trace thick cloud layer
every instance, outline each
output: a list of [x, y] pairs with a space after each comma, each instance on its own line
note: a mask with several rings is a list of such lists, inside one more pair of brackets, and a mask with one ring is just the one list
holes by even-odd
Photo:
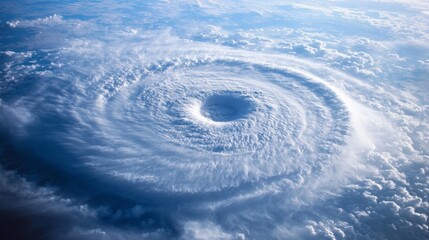
[[339, 1], [323, 6], [311, 1], [287, 4], [274, 1], [265, 3], [181, 2], [176, 3], [135, 1], [94, 3], [78, 2], [58, 3], [15, 1], [0, 3], [3, 14], [0, 19], [1, 36], [0, 129], [0, 237], [10, 239], [423, 239], [429, 235], [428, 170], [429, 150], [428, 87], [425, 77], [429, 71], [427, 6], [419, 3], [361, 1], [360, 5]]

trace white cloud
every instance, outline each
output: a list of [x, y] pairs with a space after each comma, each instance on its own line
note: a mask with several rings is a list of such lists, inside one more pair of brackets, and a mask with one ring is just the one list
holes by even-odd
[[[422, 238], [428, 234], [428, 155], [429, 135], [427, 90], [424, 86], [427, 72], [427, 15], [414, 13], [425, 10], [424, 4], [410, 3], [417, 11], [407, 8], [402, 10], [388, 3], [359, 6], [350, 2], [330, 1], [325, 6], [313, 1], [286, 4], [276, 1], [265, 3], [203, 1], [174, 3], [167, 1], [140, 6], [137, 2], [116, 4], [78, 3], [63, 9], [86, 15], [80, 20], [59, 10], [31, 20], [18, 18], [8, 19], [7, 24], [14, 37], [37, 30], [17, 47], [9, 44], [3, 49], [0, 118], [3, 129], [12, 129], [10, 136], [17, 135], [15, 129], [29, 127], [43, 133], [19, 139], [32, 147], [10, 141], [12, 145], [35, 158], [23, 159], [23, 163], [44, 163], [77, 187], [67, 194], [61, 191], [69, 186], [35, 169], [29, 173], [49, 180], [59, 191], [41, 187], [23, 180], [15, 184], [3, 173], [1, 188], [27, 207], [36, 206], [30, 213], [43, 216], [44, 222], [52, 222], [39, 209], [48, 211], [50, 216], [62, 216], [68, 223], [63, 235], [70, 238], [164, 238], [173, 236], [185, 239], [276, 239], [281, 238], [326, 239]], [[85, 190], [88, 184], [94, 185], [91, 192]], [[4, 155], [7, 161], [12, 161], [14, 156]], [[5, 202], [6, 208], [16, 206]], [[100, 9], [90, 14], [93, 7]]]

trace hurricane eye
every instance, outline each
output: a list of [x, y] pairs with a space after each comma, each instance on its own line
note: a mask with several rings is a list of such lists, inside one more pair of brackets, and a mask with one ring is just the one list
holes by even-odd
[[243, 118], [252, 111], [252, 104], [249, 100], [243, 96], [223, 95], [218, 94], [207, 97], [201, 107], [201, 111], [202, 115], [211, 120], [217, 122], [226, 122], [233, 121], [238, 119]]

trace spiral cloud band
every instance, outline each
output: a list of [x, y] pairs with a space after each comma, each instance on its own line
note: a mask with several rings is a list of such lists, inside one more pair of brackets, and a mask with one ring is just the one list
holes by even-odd
[[[228, 58], [225, 52], [220, 57], [176, 59], [135, 67], [138, 76], [126, 77], [116, 82], [97, 82], [97, 89], [85, 85], [86, 95], [91, 95], [90, 102], [83, 101], [80, 107], [87, 110], [75, 109], [74, 114], [70, 119], [77, 118], [73, 125], [82, 130], [70, 134], [81, 141], [79, 151], [86, 148], [97, 149], [93, 155], [103, 156], [90, 158], [84, 162], [109, 175], [145, 184], [157, 191], [190, 192], [208, 192], [236, 188], [243, 184], [259, 185], [296, 175], [301, 176], [316, 175], [328, 166], [336, 163], [351, 134], [350, 109], [335, 92], [325, 83], [293, 68], [286, 68], [288, 59], [278, 58], [280, 64], [274, 65], [252, 61], [245, 54]], [[101, 87], [117, 89], [115, 94], [110, 91], [105, 94], [95, 91]], [[97, 141], [86, 142], [85, 138], [92, 135], [101, 136]], [[70, 110], [77, 107], [74, 100], [71, 106], [63, 106]], [[209, 55], [219, 54], [212, 50]]]

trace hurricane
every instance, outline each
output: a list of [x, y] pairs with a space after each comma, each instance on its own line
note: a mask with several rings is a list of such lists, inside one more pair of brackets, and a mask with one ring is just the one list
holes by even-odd
[[[331, 3], [326, 8], [316, 3], [224, 3], [209, 1], [167, 3], [162, 1], [126, 1], [47, 3], [35, 3], [3, 1], [1, 6], [0, 77], [0, 235], [8, 239], [402, 239], [425, 239], [428, 235], [428, 141], [429, 137], [427, 85], [424, 76], [428, 71], [427, 48], [427, 5], [397, 1], [378, 3], [364, 0], [365, 10], [349, 2]], [[404, 42], [391, 41], [392, 36]], [[415, 17], [403, 17], [418, 12]], [[414, 27], [405, 32], [412, 22]]]

